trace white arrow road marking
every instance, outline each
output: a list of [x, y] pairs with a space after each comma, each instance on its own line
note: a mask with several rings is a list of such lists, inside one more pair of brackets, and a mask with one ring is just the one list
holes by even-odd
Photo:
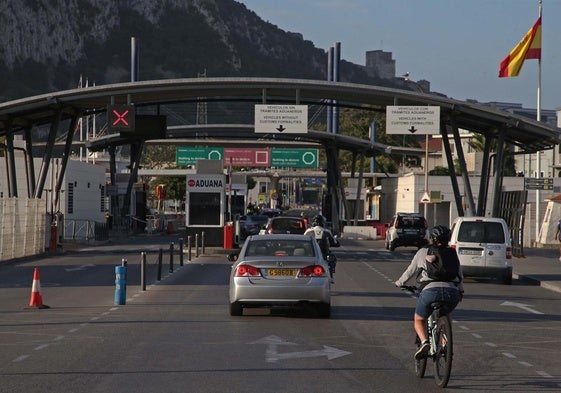
[[541, 315], [545, 314], [539, 311], [538, 311], [531, 308], [533, 306], [526, 304], [514, 302], [506, 301], [502, 303], [499, 305], [505, 306], [509, 306], [516, 307], [529, 312], [540, 315]]
[[279, 360], [290, 359], [304, 358], [317, 357], [321, 357], [326, 356], [328, 360], [330, 360], [351, 354], [350, 352], [345, 351], [335, 348], [323, 345], [323, 350], [316, 350], [296, 352], [281, 353], [277, 353], [271, 354], [273, 356], [267, 357], [267, 362], [275, 362]]
[[266, 362], [275, 362], [279, 360], [316, 357], [321, 357], [325, 356], [328, 360], [332, 360], [344, 356], [351, 354], [351, 352], [344, 351], [342, 350], [324, 345], [322, 350], [301, 351], [282, 353], [278, 353], [277, 348], [278, 345], [297, 345], [274, 335], [272, 335], [250, 343], [251, 344], [267, 344], [266, 357]]
[[95, 267], [95, 265], [93, 264], [85, 264], [87, 265], [82, 265], [78, 267], [74, 268], [70, 268], [64, 269], [68, 272], [74, 271], [78, 271], [85, 270], [87, 268], [91, 267]]

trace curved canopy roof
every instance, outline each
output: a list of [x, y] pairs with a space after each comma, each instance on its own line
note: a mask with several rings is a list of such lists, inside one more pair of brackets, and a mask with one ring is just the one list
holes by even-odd
[[4, 135], [10, 126], [13, 132], [18, 132], [27, 126], [51, 123], [59, 112], [64, 120], [78, 115], [104, 112], [110, 103], [120, 104], [133, 103], [137, 106], [146, 106], [170, 103], [197, 102], [203, 97], [209, 101], [253, 101], [257, 103], [273, 103], [322, 104], [329, 100], [335, 100], [338, 106], [364, 108], [385, 112], [385, 107], [391, 105], [434, 105], [440, 107], [442, 123], [495, 138], [503, 130], [506, 142], [516, 145], [523, 151], [528, 153], [551, 148], [561, 142], [560, 129], [533, 120], [481, 105], [447, 98], [442, 96], [368, 85], [311, 80], [264, 78], [196, 78], [192, 79], [179, 79], [144, 81], [105, 85], [55, 92], [7, 102], [0, 103], [0, 135]]

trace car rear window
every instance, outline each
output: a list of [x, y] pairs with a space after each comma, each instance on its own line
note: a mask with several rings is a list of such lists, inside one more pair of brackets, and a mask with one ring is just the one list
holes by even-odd
[[272, 228], [276, 230], [286, 230], [305, 229], [305, 225], [303, 219], [293, 218], [275, 218], [271, 223]]
[[255, 222], [256, 223], [260, 223], [265, 224], [268, 220], [270, 218], [264, 215], [259, 215], [257, 216], [247, 216], [246, 222], [251, 223]]
[[397, 224], [399, 228], [417, 228], [415, 229], [425, 228], [425, 222], [424, 218], [420, 217], [402, 216], [403, 217], [398, 217], [398, 222]]
[[247, 246], [245, 256], [249, 257], [258, 256], [292, 256], [311, 257], [315, 256], [314, 248], [311, 243], [311, 240], [306, 239], [304, 240], [255, 240], [250, 242]]
[[498, 222], [491, 222], [480, 221], [476, 222], [462, 222], [458, 232], [458, 241], [461, 242], [494, 243], [505, 243], [505, 238], [502, 224]]

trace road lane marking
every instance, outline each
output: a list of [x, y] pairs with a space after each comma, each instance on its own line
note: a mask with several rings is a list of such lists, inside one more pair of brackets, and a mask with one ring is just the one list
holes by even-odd
[[42, 344], [35, 348], [36, 351], [41, 350], [49, 346], [49, 344]]
[[534, 366], [530, 363], [523, 361], [519, 361], [518, 363], [524, 366], [528, 367], [532, 367]]
[[475, 338], [480, 339], [482, 338], [482, 336], [476, 333], [472, 333], [471, 335]]
[[497, 345], [493, 343], [489, 342], [487, 342], [484, 344], [490, 347], [497, 347]]
[[537, 371], [537, 375], [538, 374], [543, 377], [546, 378], [553, 378], [553, 376], [544, 371]]
[[528, 304], [514, 302], [506, 301], [500, 304], [502, 306], [507, 306], [516, 307], [529, 312], [532, 313], [539, 315], [545, 314], [539, 311], [538, 311], [531, 308], [532, 306]]
[[20, 356], [13, 360], [13, 362], [20, 362], [28, 358], [30, 356], [28, 355], [20, 355]]
[[327, 357], [328, 360], [332, 360], [344, 356], [349, 355], [352, 353], [332, 347], [323, 345], [323, 349], [306, 351], [286, 352], [280, 354], [277, 350], [278, 345], [287, 346], [298, 345], [275, 335], [271, 335], [250, 343], [251, 344], [263, 344], [267, 345], [265, 356], [266, 362], [273, 363], [280, 360], [319, 357]]
[[512, 359], [516, 358], [516, 356], [510, 353], [503, 352], [502, 354], [507, 357]]

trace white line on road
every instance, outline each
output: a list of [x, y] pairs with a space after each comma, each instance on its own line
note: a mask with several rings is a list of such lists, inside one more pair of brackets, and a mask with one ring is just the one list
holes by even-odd
[[538, 374], [543, 377], [546, 378], [553, 378], [553, 376], [544, 371], [537, 371], [537, 375]]
[[28, 355], [20, 355], [20, 356], [13, 360], [13, 362], [20, 362], [28, 358], [30, 356]]
[[471, 335], [475, 338], [480, 339], [482, 338], [482, 336], [476, 333], [472, 333]]
[[534, 366], [530, 363], [523, 361], [519, 361], [518, 363], [524, 366], [528, 367], [532, 367]]
[[512, 359], [515, 358], [516, 358], [516, 356], [510, 353], [503, 352], [502, 354], [507, 357]]
[[489, 342], [487, 342], [484, 344], [490, 347], [497, 347], [497, 345], [493, 343]]
[[41, 350], [49, 346], [49, 344], [43, 344], [35, 348], [36, 351]]

